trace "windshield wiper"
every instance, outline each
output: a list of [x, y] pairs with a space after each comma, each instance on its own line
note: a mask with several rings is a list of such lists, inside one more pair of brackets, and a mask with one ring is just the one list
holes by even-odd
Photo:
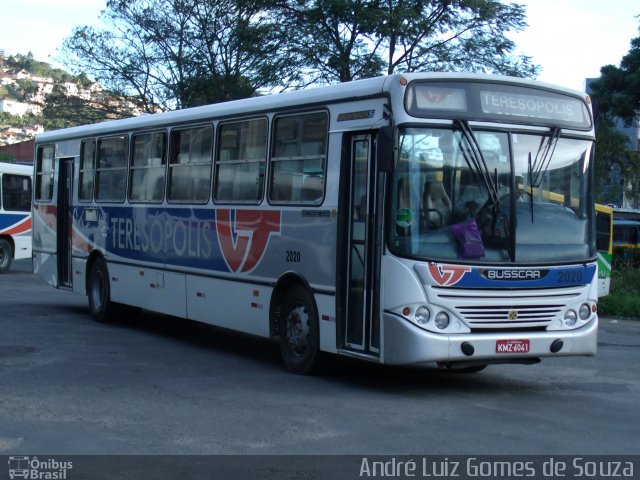
[[532, 155], [529, 151], [528, 158], [528, 171], [530, 195], [531, 215], [531, 221], [534, 222], [533, 188], [540, 188], [540, 187], [547, 171], [556, 148], [561, 132], [560, 127], [553, 127], [548, 137], [542, 137], [540, 143], [534, 162], [532, 162]]
[[530, 184], [532, 188], [539, 188], [545, 173], [548, 169], [550, 162], [558, 142], [561, 131], [560, 127], [554, 127], [551, 131], [549, 137], [542, 137], [540, 143], [535, 159], [532, 165], [531, 160], [531, 153], [529, 153], [529, 165], [530, 175], [535, 172], [535, 178], [530, 177]]
[[496, 179], [492, 179], [484, 156], [477, 140], [468, 122], [464, 120], [457, 120], [453, 123], [458, 126], [468, 146], [468, 149], [461, 148], [464, 157], [470, 169], [480, 175], [486, 187], [493, 205], [497, 208], [499, 207], [499, 197], [497, 187], [497, 169], [495, 173]]

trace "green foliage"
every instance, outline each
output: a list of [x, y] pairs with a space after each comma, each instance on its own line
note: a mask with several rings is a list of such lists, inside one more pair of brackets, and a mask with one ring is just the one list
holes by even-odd
[[609, 173], [614, 165], [618, 164], [621, 170], [628, 175], [633, 175], [640, 165], [637, 160], [638, 153], [633, 150], [628, 137], [619, 131], [611, 120], [605, 117], [600, 117], [596, 123], [595, 166], [595, 190], [596, 202], [605, 204], [618, 202], [622, 198], [623, 184], [615, 185], [614, 188], [608, 187]]
[[264, 0], [250, 2], [235, 0], [109, 0], [103, 13], [104, 30], [80, 26], [64, 41], [64, 62], [76, 72], [85, 72], [106, 88], [121, 95], [141, 98], [147, 111], [155, 111], [157, 105], [167, 108], [179, 108], [252, 96], [263, 90], [298, 88], [317, 83], [334, 83], [376, 76], [384, 73], [445, 70], [500, 73], [521, 76], [536, 76], [538, 69], [527, 56], [513, 56], [515, 44], [507, 38], [506, 33], [522, 30], [526, 26], [524, 7], [495, 0]]
[[6, 152], [0, 152], [0, 162], [7, 163], [15, 163], [16, 158], [13, 154]]
[[619, 67], [608, 65], [601, 68], [601, 76], [591, 84], [592, 94], [598, 115], [609, 117], [621, 117], [627, 126], [631, 125], [637, 115], [640, 104], [640, 36], [631, 40], [631, 46], [629, 51], [622, 59]]
[[640, 301], [638, 301], [638, 292], [640, 292], [640, 251], [632, 258], [629, 257], [625, 259], [618, 255], [614, 255], [614, 263], [612, 271], [610, 294], [599, 301], [598, 311], [603, 315], [615, 317], [623, 317], [640, 319]]
[[[601, 68], [601, 76], [590, 84], [596, 122], [596, 197], [599, 202], [606, 203], [613, 200], [618, 201], [622, 196], [622, 189], [627, 188], [625, 195], [631, 199], [640, 197], [640, 155], [636, 146], [629, 141], [628, 137], [617, 131], [614, 122], [616, 118], [621, 119], [627, 127], [637, 120], [640, 103], [640, 36], [631, 40], [631, 47], [628, 53], [623, 57], [619, 67], [608, 65]], [[602, 184], [602, 178], [617, 164], [624, 175], [624, 185], [619, 185], [611, 193], [610, 198], [606, 198], [598, 189]]]
[[0, 126], [20, 126], [24, 125], [25, 121], [23, 117], [16, 115], [11, 114], [7, 112], [0, 112]]
[[513, 55], [515, 43], [507, 38], [506, 33], [523, 30], [526, 25], [524, 7], [495, 0], [294, 0], [278, 2], [279, 16], [287, 27], [288, 39], [287, 45], [291, 53], [314, 82], [329, 83], [365, 78], [387, 73], [422, 71], [458, 71], [496, 73], [518, 76], [535, 76], [540, 68], [531, 63], [530, 57]]
[[86, 27], [78, 28], [65, 40], [63, 50], [67, 64], [77, 71], [86, 72], [106, 88], [123, 96], [134, 96], [140, 98], [146, 111], [154, 112], [159, 104], [162, 108], [179, 108], [251, 96], [260, 88], [269, 88], [278, 85], [286, 69], [287, 58], [280, 54], [281, 32], [276, 22], [263, 15], [265, 7], [271, 1], [243, 2], [232, 0], [109, 0], [102, 19], [110, 28], [103, 30]]
[[53, 90], [46, 98], [42, 112], [42, 120], [46, 130], [53, 130], [80, 125], [97, 123], [110, 119], [122, 118], [131, 116], [130, 108], [123, 104], [118, 98], [111, 95], [104, 95], [99, 98], [95, 97], [89, 100], [75, 96], [67, 95], [60, 85], [56, 85]]

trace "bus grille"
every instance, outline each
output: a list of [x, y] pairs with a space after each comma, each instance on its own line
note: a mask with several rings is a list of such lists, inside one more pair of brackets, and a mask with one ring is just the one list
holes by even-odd
[[516, 290], [504, 291], [494, 291], [436, 288], [432, 288], [437, 297], [452, 306], [455, 310], [474, 331], [486, 329], [496, 330], [525, 329], [543, 329], [550, 325], [553, 320], [559, 316], [567, 304], [580, 295], [579, 288], [560, 289], [532, 291], [525, 292]]
[[525, 326], [546, 326], [562, 311], [562, 305], [545, 305], [544, 307], [533, 305], [511, 305], [507, 306], [487, 306], [483, 305], [455, 306], [458, 313], [466, 320], [470, 327], [475, 328], [489, 328], [509, 326], [518, 327]]

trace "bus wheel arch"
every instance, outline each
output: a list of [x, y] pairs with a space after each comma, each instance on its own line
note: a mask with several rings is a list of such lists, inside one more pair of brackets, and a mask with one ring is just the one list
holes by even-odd
[[310, 374], [317, 370], [320, 364], [321, 356], [319, 345], [319, 319], [318, 310], [312, 290], [306, 281], [295, 274], [287, 274], [280, 279], [273, 291], [270, 306], [270, 328], [272, 337], [278, 337], [282, 359], [286, 367], [290, 372], [300, 374]]
[[0, 273], [4, 273], [9, 269], [12, 262], [15, 250], [15, 245], [10, 237], [1, 236], [0, 239]]

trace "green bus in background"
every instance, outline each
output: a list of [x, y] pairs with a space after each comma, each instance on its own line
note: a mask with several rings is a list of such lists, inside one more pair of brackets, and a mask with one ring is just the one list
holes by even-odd
[[610, 289], [613, 247], [613, 208], [599, 204], [595, 204], [596, 220], [596, 243], [598, 267], [598, 298], [603, 297], [609, 294]]

